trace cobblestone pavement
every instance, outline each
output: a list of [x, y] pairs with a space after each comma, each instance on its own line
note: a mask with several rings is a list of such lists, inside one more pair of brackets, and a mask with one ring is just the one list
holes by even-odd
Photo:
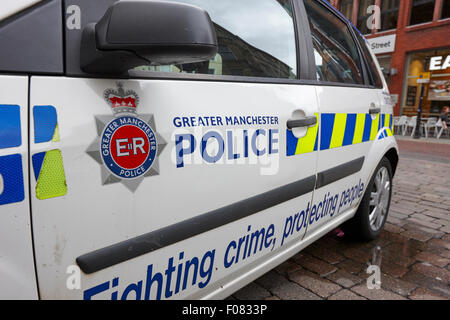
[[[400, 152], [401, 157], [393, 183], [393, 194], [389, 216], [383, 232], [377, 240], [363, 243], [337, 237], [331, 234], [325, 236], [287, 261], [234, 294], [228, 299], [280, 299], [284, 300], [323, 299], [338, 300], [349, 299], [450, 299], [450, 157], [433, 157], [433, 152], [429, 152], [429, 160], [426, 151], [434, 149], [425, 147], [423, 156], [415, 157], [416, 147], [411, 154], [408, 149], [410, 142], [404, 143], [399, 140]], [[368, 289], [367, 280], [370, 275], [365, 271], [375, 256], [381, 270], [381, 289]], [[442, 144], [441, 148], [450, 148], [450, 144]]]

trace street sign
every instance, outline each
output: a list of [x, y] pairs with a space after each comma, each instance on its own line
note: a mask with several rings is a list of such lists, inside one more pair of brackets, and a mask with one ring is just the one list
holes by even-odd
[[430, 81], [431, 76], [431, 72], [420, 72], [417, 78], [417, 83], [429, 83]]

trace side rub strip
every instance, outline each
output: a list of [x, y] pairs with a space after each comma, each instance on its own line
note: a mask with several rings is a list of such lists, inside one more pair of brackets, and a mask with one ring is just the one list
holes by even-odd
[[[75, 260], [83, 272], [90, 274], [95, 272], [142, 255], [165, 247], [241, 219], [313, 191], [316, 183], [316, 176], [312, 176], [232, 204], [155, 231], [82, 255]], [[321, 181], [320, 185], [323, 186], [342, 178], [344, 173], [348, 175], [358, 172], [361, 168], [365, 158], [361, 158], [318, 174]]]

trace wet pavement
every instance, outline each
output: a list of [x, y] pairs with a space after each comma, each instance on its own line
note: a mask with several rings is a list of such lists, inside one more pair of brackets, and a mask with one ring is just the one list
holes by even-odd
[[[393, 300], [400, 299], [450, 299], [450, 143], [431, 144], [427, 141], [415, 141], [399, 138], [400, 160], [393, 183], [393, 193], [390, 211], [384, 230], [377, 240], [369, 242], [357, 242], [346, 237], [338, 237], [331, 232], [287, 261], [234, 294], [228, 299], [274, 299], [289, 300], [322, 299], [338, 300], [357, 299]], [[368, 265], [376, 265], [380, 267], [381, 275], [379, 289], [369, 287], [376, 287], [374, 272], [367, 273]]]

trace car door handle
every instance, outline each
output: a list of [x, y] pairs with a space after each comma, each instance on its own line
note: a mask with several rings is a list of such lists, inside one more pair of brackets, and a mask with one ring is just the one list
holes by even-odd
[[369, 114], [371, 115], [375, 114], [379, 114], [381, 112], [381, 108], [370, 108], [369, 110]]
[[292, 130], [294, 128], [311, 126], [316, 124], [317, 122], [317, 117], [315, 116], [310, 116], [312, 117], [307, 117], [300, 119], [292, 120], [288, 120], [286, 124], [288, 129], [288, 130]]

